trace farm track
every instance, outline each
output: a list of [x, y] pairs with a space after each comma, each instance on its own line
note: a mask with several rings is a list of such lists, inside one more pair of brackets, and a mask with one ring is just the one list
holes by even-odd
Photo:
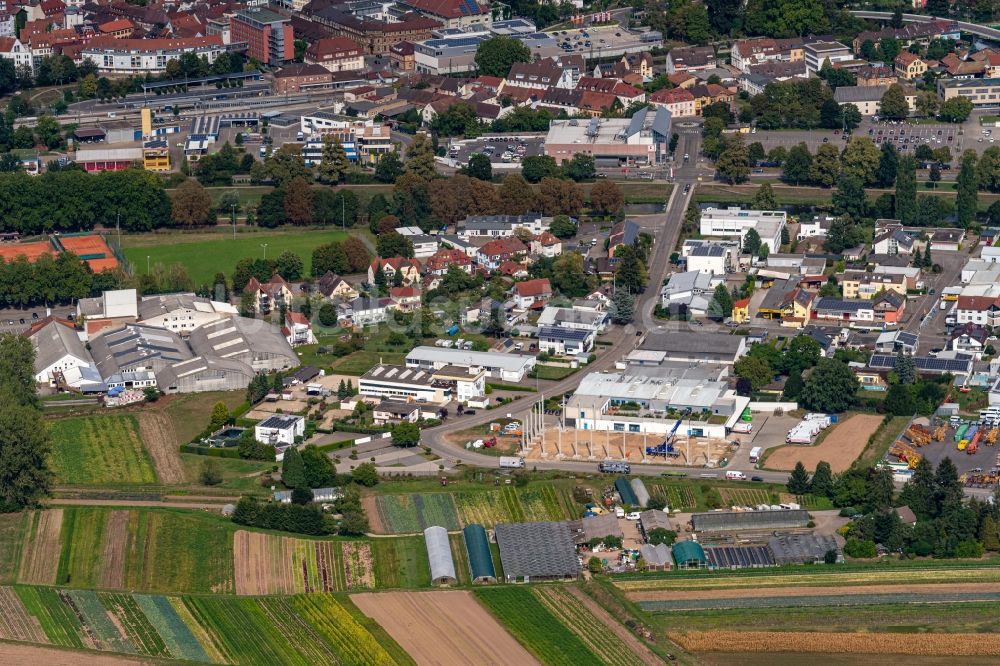
[[60, 539], [63, 517], [63, 509], [54, 509], [33, 512], [22, 556], [18, 580], [21, 582], [51, 585], [55, 583], [62, 549]]
[[981, 634], [928, 634], [801, 632], [762, 632], [710, 631], [668, 632], [669, 637], [686, 649], [695, 652], [720, 652], [735, 653], [758, 652], [805, 652], [851, 654], [939, 655], [948, 657], [979, 656], [1000, 657], [1000, 641], [988, 639]]
[[186, 482], [185, 470], [180, 460], [176, 435], [171, 421], [163, 412], [155, 410], [145, 410], [137, 413], [140, 435], [152, 460], [159, 483], [167, 485], [182, 484]]

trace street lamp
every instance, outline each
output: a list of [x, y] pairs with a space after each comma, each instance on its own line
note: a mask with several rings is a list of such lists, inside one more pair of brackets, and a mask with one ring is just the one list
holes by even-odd
[[266, 252], [268, 244], [269, 243], [261, 243], [260, 245], [263, 249], [263, 257], [266, 262]]
[[234, 202], [231, 206], [231, 218], [233, 230], [233, 239], [236, 240], [236, 221], [235, 208], [236, 204]]
[[146, 256], [147, 262], [147, 274], [149, 274], [150, 270], [150, 255], [148, 255]]

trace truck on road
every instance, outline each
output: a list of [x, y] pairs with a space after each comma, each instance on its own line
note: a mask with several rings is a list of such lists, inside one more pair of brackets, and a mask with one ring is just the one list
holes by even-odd
[[523, 469], [525, 466], [525, 462], [523, 457], [509, 456], [501, 456], [499, 460], [499, 467], [502, 469]]
[[762, 447], [755, 447], [751, 449], [749, 456], [749, 462], [755, 464], [759, 461], [760, 457], [762, 454]]
[[613, 473], [630, 474], [630, 464], [626, 462], [614, 461], [606, 461], [598, 464], [598, 471], [602, 473]]

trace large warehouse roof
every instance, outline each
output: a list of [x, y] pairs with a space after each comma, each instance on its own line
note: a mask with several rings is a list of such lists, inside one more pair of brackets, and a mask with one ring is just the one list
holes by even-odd
[[428, 553], [432, 583], [437, 584], [447, 584], [456, 582], [457, 578], [451, 551], [447, 529], [440, 526], [431, 526], [424, 530], [425, 541]]
[[744, 512], [728, 511], [722, 511], [706, 513], [697, 513], [692, 515], [692, 522], [695, 532], [707, 531], [790, 528], [805, 527], [809, 521], [808, 511], [803, 510], [776, 510], [772, 511], [748, 511]]
[[671, 568], [673, 565], [673, 560], [670, 549], [667, 545], [662, 543], [654, 546], [650, 544], [644, 544], [640, 546], [640, 552], [642, 559], [646, 561], [649, 566]]
[[496, 575], [488, 540], [486, 532], [482, 525], [472, 524], [466, 526], [463, 530], [473, 582], [495, 582]]
[[524, 578], [556, 578], [575, 577], [579, 575], [580, 567], [572, 537], [568, 524], [564, 522], [536, 522], [530, 523], [497, 524], [495, 530], [505, 576], [509, 580]]
[[407, 362], [412, 363], [424, 362], [431, 363], [444, 363], [454, 365], [491, 367], [514, 372], [533, 367], [535, 360], [533, 356], [517, 354], [505, 354], [490, 352], [482, 352], [423, 346], [417, 346], [406, 355]]
[[839, 563], [843, 561], [843, 555], [833, 536], [826, 535], [794, 534], [776, 536], [769, 539], [768, 546], [774, 555], [774, 559], [777, 564], [796, 564], [822, 562], [827, 552], [831, 550], [836, 551]]

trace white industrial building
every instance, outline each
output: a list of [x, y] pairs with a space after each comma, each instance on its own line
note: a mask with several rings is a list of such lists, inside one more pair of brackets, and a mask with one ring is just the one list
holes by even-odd
[[740, 248], [739, 243], [732, 241], [715, 241], [696, 239], [690, 239], [685, 241], [681, 248], [681, 255], [686, 261], [686, 266], [689, 271], [695, 271], [712, 275], [719, 275], [736, 270], [739, 263]]
[[700, 225], [701, 236], [739, 237], [741, 242], [749, 229], [755, 229], [763, 244], [767, 245], [771, 253], [779, 252], [781, 244], [781, 233], [787, 222], [787, 214], [783, 211], [748, 210], [737, 207], [719, 208], [709, 207], [701, 210]]
[[417, 346], [406, 355], [406, 367], [428, 370], [437, 370], [447, 366], [463, 367], [472, 370], [484, 370], [489, 378], [505, 382], [520, 383], [536, 365], [535, 356], [509, 353], [482, 352], [424, 346]]
[[166, 294], [143, 297], [138, 305], [138, 321], [142, 324], [164, 328], [180, 334], [186, 334], [201, 326], [239, 314], [237, 308], [228, 303], [215, 301], [189, 293]]
[[[566, 408], [566, 421], [578, 429], [663, 435], [670, 433], [679, 419], [668, 417], [668, 413], [687, 413], [677, 434], [683, 436], [724, 439], [728, 431], [740, 418], [750, 401], [747, 397], [738, 396], [725, 381], [687, 378], [664, 369], [660, 376], [649, 376], [634, 374], [592, 373], [584, 376]], [[624, 403], [639, 405], [639, 409], [629, 410], [639, 415], [623, 415], [612, 409]]]
[[447, 365], [433, 370], [425, 370], [413, 367], [379, 364], [360, 377], [358, 384], [359, 394], [362, 398], [382, 400], [400, 400], [445, 405], [454, 400], [465, 402], [485, 403], [485, 380], [486, 374], [482, 369], [478, 369]]
[[71, 323], [51, 319], [30, 335], [29, 339], [35, 352], [34, 367], [35, 379], [37, 383], [52, 386], [62, 385], [71, 388], [85, 390], [92, 387], [99, 390], [102, 383], [93, 358]]

